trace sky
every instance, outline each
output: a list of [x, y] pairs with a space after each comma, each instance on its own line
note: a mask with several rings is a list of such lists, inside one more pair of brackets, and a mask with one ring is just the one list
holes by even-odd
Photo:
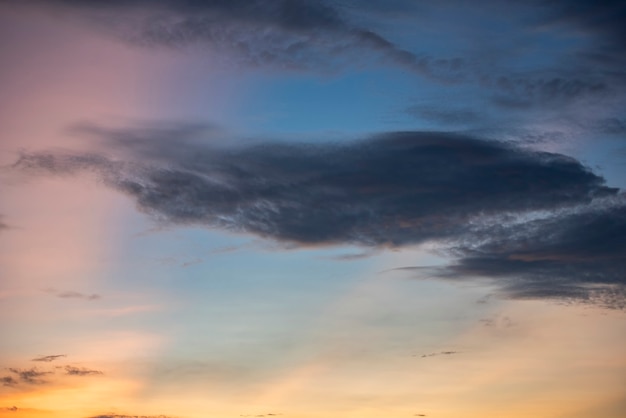
[[514, 2], [494, 0], [425, 2], [405, 0], [0, 0], [0, 418], [199, 418], [212, 417], [357, 418], [625, 417], [626, 413], [626, 29], [624, 1], [533, 0]]

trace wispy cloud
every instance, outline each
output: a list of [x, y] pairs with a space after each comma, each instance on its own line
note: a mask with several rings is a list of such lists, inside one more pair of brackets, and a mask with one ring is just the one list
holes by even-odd
[[327, 257], [330, 259], [340, 261], [350, 261], [362, 259], [369, 258], [376, 255], [378, 253], [375, 251], [361, 251], [361, 252], [341, 254]]
[[35, 358], [30, 361], [43, 362], [51, 362], [60, 358], [68, 357], [64, 354], [60, 354], [62, 355], [49, 355]]
[[71, 291], [65, 291], [57, 294], [57, 297], [62, 298], [73, 298], [89, 300], [96, 300], [101, 298], [102, 297], [98, 294], [84, 294], [79, 292]]
[[69, 0], [54, 0], [45, 2], [33, 1], [37, 6], [61, 7], [87, 20], [94, 26], [103, 29], [122, 40], [137, 46], [178, 48], [202, 45], [216, 51], [223, 61], [251, 67], [269, 67], [293, 70], [333, 71], [347, 66], [387, 61], [418, 74], [443, 79], [455, 79], [462, 64], [458, 59], [435, 59], [425, 54], [415, 53], [399, 47], [381, 34], [352, 22], [345, 10], [330, 2], [308, 0], [248, 1], [244, 0], [171, 2], [167, 0], [115, 2], [96, 4], [92, 2], [79, 3]]
[[18, 384], [18, 382], [14, 377], [10, 376], [4, 376], [0, 378], [0, 382], [1, 382], [3, 386], [14, 386]]
[[[626, 78], [621, 70], [624, 66], [623, 6], [617, 1], [597, 2], [596, 6], [584, 1], [527, 2], [516, 5], [511, 14], [519, 13], [525, 17], [511, 21], [519, 38], [509, 40], [512, 45], [520, 44], [522, 51], [515, 47], [502, 48], [497, 42], [482, 42], [480, 51], [468, 50], [462, 39], [469, 34], [491, 38], [490, 26], [483, 20], [470, 21], [463, 27], [473, 27], [471, 31], [455, 29], [441, 37], [459, 39], [451, 56], [436, 56], [427, 33], [415, 28], [413, 43], [405, 45], [371, 22], [397, 23], [397, 16], [372, 2], [364, 2], [357, 9], [335, 1], [305, 0], [248, 1], [199, 0], [180, 2], [165, 0], [135, 0], [100, 3], [68, 0], [31, 1], [19, 3], [46, 8], [62, 8], [67, 14], [89, 22], [89, 27], [96, 28], [135, 46], [150, 48], [195, 49], [200, 55], [212, 51], [212, 59], [226, 64], [251, 68], [270, 68], [280, 71], [306, 71], [320, 74], [364, 67], [385, 66], [399, 68], [424, 78], [446, 84], [470, 84], [480, 89], [480, 94], [494, 106], [510, 110], [536, 107], [556, 109], [583, 101], [623, 100], [626, 90]], [[404, 14], [413, 17], [413, 28], [429, 25], [429, 13], [463, 14], [463, 8], [453, 2], [421, 4], [419, 10]], [[488, 0], [473, 2], [475, 9], [491, 10], [498, 4]], [[568, 38], [583, 38], [574, 45], [552, 47]], [[416, 9], [409, 1], [399, 1], [395, 10]], [[515, 65], [524, 54], [530, 54], [522, 69]], [[536, 56], [555, 55], [548, 65], [543, 58], [532, 58]], [[453, 116], [430, 112], [432, 117], [441, 119]], [[480, 17], [493, 19], [494, 12]], [[462, 119], [473, 115], [456, 115]], [[498, 15], [498, 22], [507, 16]], [[365, 13], [370, 19], [361, 19]]]
[[453, 355], [459, 353], [456, 351], [442, 351], [438, 352], [435, 352], [421, 355], [420, 357], [423, 358], [438, 356], [444, 356]]
[[69, 366], [65, 366], [66, 375], [79, 376], [99, 375], [103, 374], [103, 372], [98, 370], [83, 368], [76, 367], [67, 365]]
[[101, 299], [103, 297], [99, 294], [94, 293], [90, 294], [70, 290], [62, 291], [56, 289], [50, 288], [45, 290], [48, 293], [54, 294], [56, 297], [64, 299], [81, 299], [90, 301], [97, 300]]
[[41, 378], [54, 373], [46, 371], [41, 371], [36, 368], [27, 369], [9, 368], [8, 370], [13, 373], [18, 375], [20, 381], [30, 384], [44, 384], [48, 382]]

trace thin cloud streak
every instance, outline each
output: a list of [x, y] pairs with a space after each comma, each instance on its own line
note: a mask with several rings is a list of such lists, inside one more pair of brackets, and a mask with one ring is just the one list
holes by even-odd
[[42, 384], [49, 383], [45, 380], [41, 378], [54, 373], [51, 372], [40, 371], [36, 368], [27, 369], [9, 368], [8, 370], [13, 373], [17, 375], [21, 381], [30, 384]]
[[51, 362], [57, 360], [57, 359], [67, 357], [67, 355], [63, 354], [59, 355], [49, 355], [35, 358], [30, 361], [41, 362]]
[[135, 415], [113, 414], [102, 414], [104, 415], [99, 415], [87, 417], [88, 418], [174, 418], [174, 417], [167, 415], [169, 416], [163, 415]]
[[102, 298], [99, 294], [84, 294], [79, 292], [71, 291], [65, 291], [57, 294], [58, 299], [59, 298], [70, 299], [74, 299], [97, 300]]
[[92, 369], [82, 368], [71, 366], [67, 365], [69, 366], [65, 366], [66, 375], [77, 376], [103, 375], [102, 371]]

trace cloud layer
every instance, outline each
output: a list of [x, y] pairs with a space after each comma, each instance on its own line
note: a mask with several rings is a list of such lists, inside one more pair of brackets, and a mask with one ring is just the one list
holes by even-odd
[[[384, 10], [374, 1], [361, 1], [358, 8], [351, 7], [349, 2], [306, 0], [235, 0], [231, 1], [217, 0], [138, 0], [105, 2], [65, 0], [32, 1], [19, 3], [62, 10], [65, 15], [73, 16], [106, 33], [132, 45], [150, 48], [197, 48], [202, 53], [211, 53], [212, 60], [246, 68], [270, 68], [280, 71], [304, 71], [321, 74], [356, 68], [383, 66], [401, 69], [441, 84], [472, 84], [490, 104], [502, 109], [517, 110], [535, 107], [558, 109], [580, 102], [624, 100], [626, 88], [623, 19], [626, 12], [620, 1], [590, 3], [583, 1], [531, 2], [514, 6], [506, 2], [484, 0], [468, 11], [465, 26], [440, 29], [442, 38], [455, 39], [450, 49], [452, 55], [439, 56], [441, 48], [433, 49], [432, 32], [418, 30], [422, 26], [432, 25], [429, 16], [463, 13], [463, 5], [455, 1], [416, 7], [408, 1], [396, 4], [397, 10], [412, 9], [412, 37], [417, 41], [406, 45], [394, 38], [392, 31], [381, 31], [380, 27], [396, 25], [401, 18]], [[513, 14], [518, 13], [522, 18], [511, 20], [505, 15], [499, 17], [514, 27], [516, 34], [505, 50], [493, 41], [493, 26], [502, 22], [496, 21], [485, 25], [485, 19], [493, 19], [496, 10], [503, 9]], [[490, 38], [479, 52], [466, 46], [463, 38], [468, 36], [479, 39]], [[476, 14], [477, 9], [494, 10], [484, 15]], [[523, 69], [517, 68], [516, 62], [524, 62]], [[563, 45], [563, 39], [578, 40]], [[546, 63], [545, 55], [555, 57]]]

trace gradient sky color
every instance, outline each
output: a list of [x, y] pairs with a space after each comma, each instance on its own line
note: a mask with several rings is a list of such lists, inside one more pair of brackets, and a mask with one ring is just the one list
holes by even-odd
[[621, 1], [421, 2], [406, 0], [128, 0], [122, 1], [0, 0], [0, 417], [85, 418], [172, 417], [396, 418], [585, 417], [620, 418], [626, 416], [626, 133], [626, 8]]

